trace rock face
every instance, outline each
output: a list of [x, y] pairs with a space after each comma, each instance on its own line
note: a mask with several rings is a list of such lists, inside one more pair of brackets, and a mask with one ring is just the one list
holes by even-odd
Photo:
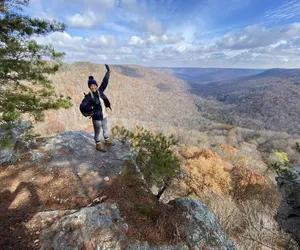
[[122, 240], [124, 239], [127, 226], [121, 219], [118, 208], [115, 204], [100, 204], [96, 206], [84, 208], [77, 212], [62, 218], [48, 229], [44, 230], [41, 235], [42, 242], [41, 250], [52, 249], [59, 249], [63, 250], [72, 249], [120, 249]]
[[[29, 122], [24, 122], [13, 128], [11, 132], [12, 132], [11, 138], [9, 142], [9, 143], [11, 146], [3, 148], [0, 148], [0, 164], [2, 164], [11, 160], [14, 153], [14, 152], [13, 148], [16, 142], [20, 137], [31, 125]], [[0, 140], [3, 140], [7, 135], [7, 131], [3, 129], [0, 129]]]
[[12, 147], [6, 147], [8, 148], [0, 149], [0, 164], [2, 164], [6, 162], [9, 162], [11, 159], [13, 155], [14, 151]]
[[300, 166], [291, 169], [283, 176], [277, 178], [278, 186], [281, 192], [283, 197], [280, 205], [278, 209], [276, 218], [279, 223], [284, 230], [290, 233], [298, 244], [300, 249]]
[[83, 208], [77, 212], [65, 216], [55, 223], [49, 228], [42, 231], [40, 238], [42, 245], [41, 250], [53, 249], [56, 250], [81, 249], [116, 249], [139, 250], [173, 250], [196, 249], [202, 249], [206, 247], [222, 249], [236, 249], [234, 245], [220, 228], [217, 222], [216, 217], [209, 209], [208, 207], [201, 203], [189, 198], [181, 198], [174, 201], [186, 207], [186, 220], [185, 225], [188, 242], [186, 244], [176, 245], [150, 246], [148, 242], [133, 241], [126, 238], [126, 234], [128, 227], [124, 220], [121, 216], [117, 204], [99, 204], [93, 207], [89, 207]]
[[106, 148], [107, 152], [103, 153], [95, 150], [95, 143], [93, 138], [93, 134], [83, 131], [67, 131], [58, 134], [50, 139], [41, 149], [45, 150], [51, 153], [51, 158], [48, 162], [45, 168], [49, 169], [53, 168], [57, 169], [64, 168], [64, 169], [69, 168], [82, 183], [83, 192], [88, 196], [92, 197], [95, 190], [97, 190], [103, 186], [105, 182], [111, 178], [118, 175], [122, 169], [124, 161], [128, 156], [130, 154], [128, 148], [116, 140], [115, 146]]
[[217, 221], [215, 214], [211, 212], [209, 208], [200, 202], [189, 198], [182, 198], [175, 201], [184, 206], [187, 210], [185, 215], [187, 220], [185, 224], [186, 232], [187, 237], [189, 245], [194, 249], [203, 249], [204, 247], [208, 247], [212, 248], [234, 250], [236, 248], [231, 240], [229, 240], [225, 233], [221, 229]]
[[189, 250], [188, 246], [184, 244], [178, 245], [172, 246], [174, 245], [170, 245], [158, 246], [160, 247], [154, 246], [150, 247], [150, 245], [146, 242], [135, 241], [133, 242], [128, 242], [128, 247], [127, 245], [126, 250]]

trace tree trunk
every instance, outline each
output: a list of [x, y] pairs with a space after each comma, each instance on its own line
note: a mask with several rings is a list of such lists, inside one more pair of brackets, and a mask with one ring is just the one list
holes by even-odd
[[156, 196], [158, 200], [159, 200], [162, 195], [169, 186], [170, 184], [170, 178], [166, 178], [168, 179], [165, 181], [163, 186], [160, 190]]

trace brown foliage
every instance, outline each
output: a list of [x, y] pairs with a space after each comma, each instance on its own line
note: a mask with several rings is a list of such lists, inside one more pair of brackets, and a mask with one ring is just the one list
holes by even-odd
[[232, 194], [234, 199], [242, 200], [253, 199], [260, 199], [260, 195], [265, 191], [269, 190], [270, 186], [268, 185], [267, 181], [263, 175], [259, 174], [248, 168], [236, 167], [234, 167], [231, 172], [233, 183], [233, 187]]
[[218, 153], [225, 161], [229, 161], [233, 166], [238, 167], [246, 167], [249, 159], [248, 160], [248, 156], [240, 154], [238, 150], [235, 148], [229, 145], [220, 143], [219, 145], [218, 143], [215, 149]]
[[218, 154], [210, 150], [200, 150], [195, 147], [181, 149], [181, 155], [186, 158], [183, 168], [189, 175], [188, 187], [195, 193], [211, 190], [219, 194], [228, 194], [231, 186], [231, 182], [230, 175], [225, 169], [230, 168], [230, 163], [223, 161]]

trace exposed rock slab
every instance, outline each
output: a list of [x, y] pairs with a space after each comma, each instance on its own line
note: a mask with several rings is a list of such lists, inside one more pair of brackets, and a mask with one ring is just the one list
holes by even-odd
[[291, 169], [284, 175], [277, 178], [277, 182], [280, 190], [283, 196], [281, 203], [278, 209], [278, 212], [276, 218], [279, 223], [284, 230], [290, 233], [298, 244], [300, 249], [300, 166]]

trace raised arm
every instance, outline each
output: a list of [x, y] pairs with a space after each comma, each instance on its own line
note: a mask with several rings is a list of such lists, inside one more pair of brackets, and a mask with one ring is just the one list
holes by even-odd
[[108, 85], [109, 80], [110, 76], [110, 69], [108, 65], [106, 63], [105, 66], [107, 70], [107, 71], [99, 88], [99, 91], [104, 92]]

